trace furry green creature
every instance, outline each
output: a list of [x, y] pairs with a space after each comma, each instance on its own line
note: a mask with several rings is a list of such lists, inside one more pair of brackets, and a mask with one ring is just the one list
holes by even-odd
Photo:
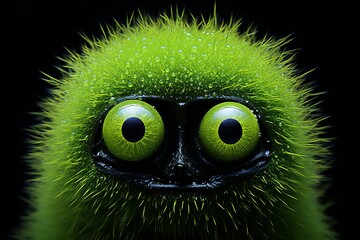
[[334, 238], [319, 198], [324, 192], [318, 187], [323, 178], [321, 174], [328, 164], [324, 162], [328, 152], [320, 123], [323, 118], [317, 114], [317, 102], [313, 100], [318, 94], [313, 92], [309, 84], [304, 84], [304, 74], [299, 74], [292, 63], [293, 53], [282, 48], [288, 39], [275, 40], [270, 38], [256, 40], [252, 29], [238, 34], [239, 21], [221, 25], [215, 17], [205, 20], [186, 20], [183, 13], [172, 13], [155, 20], [142, 15], [135, 21], [131, 21], [125, 26], [107, 27], [103, 39], [87, 41], [81, 53], [71, 53], [65, 59], [63, 79], [47, 78], [53, 86], [52, 97], [43, 101], [42, 123], [33, 129], [33, 147], [29, 160], [36, 173], [35, 183], [30, 190], [32, 211], [24, 218], [24, 225], [17, 233], [18, 239], [253, 239], [310, 239], [317, 240]]

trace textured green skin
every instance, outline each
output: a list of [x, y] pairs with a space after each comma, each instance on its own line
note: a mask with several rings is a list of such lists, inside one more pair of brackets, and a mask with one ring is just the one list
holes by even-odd
[[[24, 218], [24, 225], [16, 234], [19, 239], [119, 239], [145, 238], [200, 239], [331, 239], [335, 236], [329, 229], [328, 220], [318, 199], [324, 192], [317, 187], [322, 179], [321, 172], [328, 166], [323, 160], [327, 156], [326, 139], [320, 138], [324, 129], [319, 126], [321, 118], [312, 117], [317, 111], [315, 102], [310, 100], [316, 95], [308, 85], [302, 84], [304, 76], [298, 76], [292, 62], [292, 53], [280, 50], [287, 40], [264, 39], [256, 42], [252, 30], [239, 35], [237, 22], [225, 26], [217, 23], [216, 19], [191, 23], [186, 23], [182, 16], [169, 17], [165, 16], [159, 20], [148, 20], [140, 19], [138, 24], [110, 29], [108, 35], [101, 40], [88, 40], [81, 54], [70, 53], [65, 62], [63, 79], [59, 80], [49, 77], [49, 82], [54, 83], [53, 96], [42, 103], [44, 122], [34, 128], [34, 148], [29, 157], [29, 161], [39, 176], [31, 189], [32, 197], [30, 203], [36, 209]], [[270, 164], [265, 170], [248, 179], [211, 193], [180, 193], [143, 191], [99, 171], [92, 162], [91, 137], [99, 118], [107, 108], [115, 103], [116, 99], [133, 95], [153, 95], [162, 96], [170, 101], [187, 101], [197, 97], [238, 96], [251, 103], [260, 113], [269, 131], [273, 148]]]

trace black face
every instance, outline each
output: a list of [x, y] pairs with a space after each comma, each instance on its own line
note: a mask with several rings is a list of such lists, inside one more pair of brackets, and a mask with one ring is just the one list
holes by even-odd
[[[102, 132], [102, 128], [106, 114], [101, 118], [93, 138], [93, 148], [94, 162], [100, 170], [121, 180], [145, 189], [169, 190], [185, 192], [189, 191], [214, 190], [233, 182], [252, 175], [265, 168], [269, 160], [271, 149], [269, 136], [260, 116], [254, 107], [239, 98], [233, 97], [226, 97], [207, 99], [200, 98], [187, 102], [172, 102], [159, 97], [149, 96], [143, 96], [135, 98], [127, 98], [119, 99], [118, 103], [131, 99], [140, 99], [154, 107], [163, 120], [165, 132], [164, 140], [160, 147], [151, 155], [140, 161], [127, 161], [120, 159], [110, 152], [105, 143]], [[260, 130], [259, 139], [251, 153], [235, 161], [222, 161], [208, 152], [201, 142], [199, 130], [202, 120], [207, 112], [214, 106], [224, 102], [239, 103], [247, 107], [254, 113]], [[234, 144], [244, 137], [244, 130], [240, 122], [231, 118], [225, 118], [215, 132], [224, 143], [229, 145]], [[119, 128], [125, 138], [130, 142], [136, 142], [142, 138], [146, 129], [141, 119], [129, 116]]]

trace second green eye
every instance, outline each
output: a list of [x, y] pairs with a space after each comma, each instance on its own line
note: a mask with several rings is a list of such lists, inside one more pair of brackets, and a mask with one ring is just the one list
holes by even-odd
[[201, 122], [199, 132], [199, 137], [200, 143], [206, 155], [215, 160], [227, 162], [240, 161], [246, 158], [253, 152], [257, 145], [259, 138], [260, 131], [258, 121], [253, 112], [247, 107], [239, 103], [233, 102], [224, 102], [213, 107], [206, 113]]
[[128, 100], [118, 104], [111, 109], [107, 114], [104, 121], [102, 131], [104, 142], [110, 153], [121, 160], [130, 161], [141, 161], [155, 154], [163, 144], [165, 133], [164, 125], [161, 117], [154, 107], [140, 100]]

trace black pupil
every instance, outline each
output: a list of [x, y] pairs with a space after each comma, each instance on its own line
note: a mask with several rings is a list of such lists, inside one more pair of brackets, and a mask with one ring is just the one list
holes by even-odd
[[242, 128], [240, 124], [237, 120], [229, 118], [230, 119], [225, 119], [220, 125], [218, 131], [219, 136], [221, 140], [225, 143], [229, 144], [233, 144], [239, 141], [242, 135]]
[[122, 133], [124, 137], [124, 138], [130, 142], [136, 142], [142, 139], [145, 133], [145, 127], [143, 121], [136, 117], [131, 117], [127, 119], [126, 119], [122, 126]]

